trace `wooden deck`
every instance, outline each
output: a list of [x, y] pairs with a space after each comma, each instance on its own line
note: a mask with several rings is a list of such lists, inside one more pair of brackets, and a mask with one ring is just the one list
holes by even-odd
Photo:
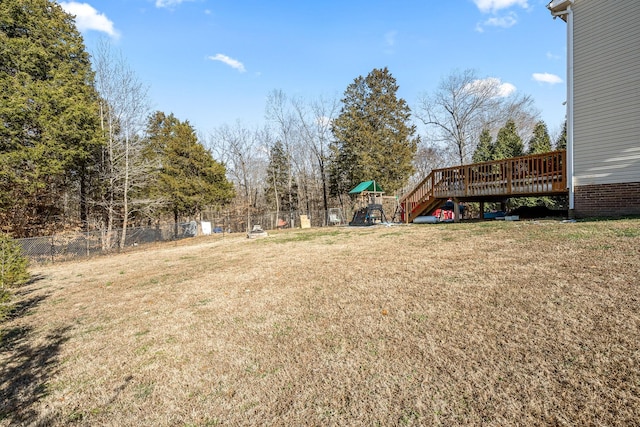
[[478, 163], [434, 170], [419, 184], [411, 191], [403, 196], [400, 202], [404, 212], [409, 214], [403, 219], [407, 222], [411, 222], [418, 216], [427, 214], [449, 198], [461, 201], [496, 201], [514, 197], [557, 195], [568, 194], [566, 174], [566, 150], [561, 150], [547, 153], [518, 157], [496, 161]]

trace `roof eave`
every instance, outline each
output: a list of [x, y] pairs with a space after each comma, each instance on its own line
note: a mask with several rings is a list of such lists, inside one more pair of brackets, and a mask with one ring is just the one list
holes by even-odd
[[553, 0], [547, 4], [547, 7], [550, 11], [554, 18], [559, 16], [562, 20], [566, 21], [566, 14], [569, 7], [573, 2], [573, 0]]

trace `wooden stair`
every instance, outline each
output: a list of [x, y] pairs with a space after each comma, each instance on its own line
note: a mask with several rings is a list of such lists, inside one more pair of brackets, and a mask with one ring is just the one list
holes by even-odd
[[400, 201], [405, 217], [403, 218], [405, 222], [412, 222], [417, 217], [436, 209], [445, 199], [434, 197], [434, 190], [436, 186], [435, 178], [436, 174], [434, 170], [420, 183], [409, 193], [404, 196]]

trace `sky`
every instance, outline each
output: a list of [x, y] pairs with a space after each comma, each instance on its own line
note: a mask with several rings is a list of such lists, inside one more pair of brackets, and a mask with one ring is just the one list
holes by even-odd
[[76, 16], [76, 25], [83, 35], [87, 49], [91, 53], [101, 39], [108, 39], [114, 51], [121, 53], [140, 81], [147, 85], [152, 108], [190, 122], [198, 132], [206, 134], [223, 125], [261, 126], [266, 123], [265, 112], [267, 96], [277, 89], [288, 96], [310, 101], [323, 97], [341, 98], [348, 85], [360, 76], [364, 77], [375, 68], [387, 67], [399, 86], [398, 94], [416, 113], [420, 96], [433, 93], [442, 80], [453, 73], [472, 68], [479, 78], [499, 79], [505, 92], [532, 96], [552, 135], [558, 132], [565, 118], [566, 80], [566, 24], [560, 19], [554, 20], [546, 7], [548, 0], [303, 0], [87, 0], [83, 1], [57, 1], [66, 11]]

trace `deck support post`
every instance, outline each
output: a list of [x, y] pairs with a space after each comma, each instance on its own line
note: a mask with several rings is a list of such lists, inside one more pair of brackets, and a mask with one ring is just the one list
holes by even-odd
[[460, 220], [460, 214], [459, 201], [457, 198], [453, 198], [454, 206], [454, 211], [453, 209], [454, 215], [454, 223], [458, 223]]
[[481, 200], [479, 203], [480, 216], [480, 220], [482, 221], [485, 219], [484, 216], [485, 208], [485, 204], [484, 200]]

